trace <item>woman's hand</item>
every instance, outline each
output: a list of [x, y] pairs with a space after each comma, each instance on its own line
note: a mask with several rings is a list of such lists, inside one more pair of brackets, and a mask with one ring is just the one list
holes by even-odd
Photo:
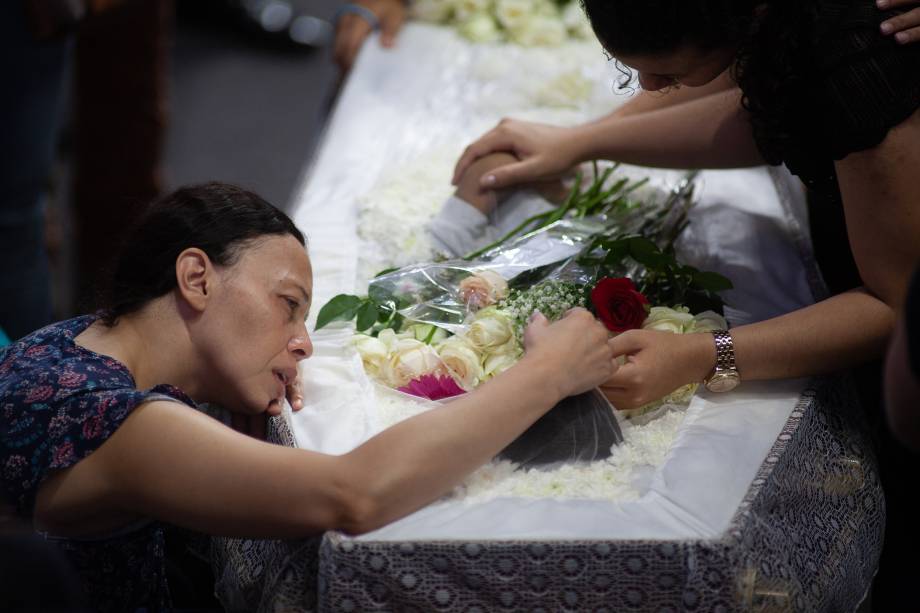
[[[267, 432], [267, 420], [269, 416], [278, 415], [281, 411], [281, 404], [273, 403], [272, 407], [279, 407], [262, 413], [251, 415], [236, 413], [231, 413], [231, 427], [239, 432], [260, 440], [265, 440]], [[293, 411], [298, 411], [304, 407], [301, 376], [299, 370], [297, 375], [286, 387], [285, 391], [287, 400]]]
[[304, 407], [304, 401], [301, 375], [298, 368], [297, 374], [291, 382], [287, 385], [285, 390], [287, 399], [293, 411], [298, 411]]
[[[345, 14], [337, 21], [333, 55], [336, 63], [342, 72], [347, 72], [351, 67], [364, 41], [373, 30], [373, 26], [362, 16], [355, 14]], [[376, 16], [380, 25], [380, 42], [383, 47], [390, 48], [395, 44], [395, 39], [406, 18], [406, 6], [402, 0], [353, 0], [352, 3], [366, 8]]]
[[560, 321], [550, 323], [541, 313], [535, 313], [524, 334], [525, 360], [536, 360], [549, 367], [548, 372], [557, 377], [557, 388], [560, 393], [560, 399], [595, 388], [610, 377], [616, 367], [607, 330], [591, 313], [581, 308], [571, 309]]
[[891, 18], [881, 23], [881, 32], [886, 35], [893, 35], [897, 43], [906, 44], [920, 41], [920, 0], [877, 0], [878, 8], [884, 10], [902, 7], [916, 7], [900, 15]]
[[575, 129], [521, 121], [506, 119], [466, 148], [456, 165], [452, 182], [457, 185], [467, 170], [477, 159], [496, 152], [509, 152], [519, 160], [499, 167], [482, 177], [481, 186], [487, 189], [496, 189], [560, 178], [581, 161], [580, 157], [581, 151]]
[[600, 388], [616, 409], [633, 409], [660, 399], [684, 385], [703, 380], [713, 368], [716, 360], [715, 345], [711, 334], [703, 333], [683, 335], [651, 330], [630, 330], [617, 336], [611, 341], [615, 357], [624, 356], [626, 360]]

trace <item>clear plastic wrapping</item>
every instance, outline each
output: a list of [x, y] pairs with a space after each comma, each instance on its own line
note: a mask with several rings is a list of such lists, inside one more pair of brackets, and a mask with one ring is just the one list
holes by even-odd
[[[527, 292], [538, 286], [548, 288], [552, 300], [564, 306], [540, 310], [551, 319], [559, 317], [570, 307], [585, 306], [585, 289], [597, 280], [599, 267], [584, 260], [595, 251], [598, 236], [648, 235], [662, 241], [673, 240], [679, 233], [692, 202], [693, 184], [690, 177], [663, 194], [647, 192], [642, 201], [623, 199], [603, 214], [591, 216], [565, 216], [540, 227], [534, 223], [530, 232], [526, 222], [517, 228], [522, 231], [499, 244], [483, 246], [471, 256], [409, 266], [382, 273], [368, 283], [368, 296], [382, 314], [373, 330], [416, 328], [408, 348], [429, 355], [418, 341], [436, 345], [434, 327], [441, 328], [461, 339], [472, 338], [482, 307], [495, 306], [490, 315], [514, 324], [512, 341], [501, 340], [502, 346], [517, 345], [508, 352], [515, 361], [523, 349], [523, 329], [532, 307], [524, 314], [514, 300], [515, 292]], [[596, 390], [561, 401], [501, 453], [500, 457], [528, 467], [566, 462], [599, 460], [610, 456], [612, 447], [623, 440], [614, 410], [603, 394]], [[481, 279], [490, 289], [476, 299], [486, 303], [471, 302], [466, 283], [471, 279]], [[641, 265], [625, 259], [619, 276], [636, 275]], [[395, 383], [392, 375], [388, 385], [414, 394], [413, 390]], [[611, 182], [624, 186], [629, 180], [614, 175]], [[486, 369], [481, 381], [499, 373]], [[502, 287], [497, 297], [490, 283], [496, 283]], [[468, 391], [481, 380], [466, 383]], [[482, 353], [487, 366], [489, 348]], [[552, 289], [545, 285], [550, 282], [559, 282]]]

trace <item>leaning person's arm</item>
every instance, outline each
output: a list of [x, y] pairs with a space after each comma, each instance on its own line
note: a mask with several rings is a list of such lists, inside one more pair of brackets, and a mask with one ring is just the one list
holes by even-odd
[[[863, 289], [857, 289], [775, 318], [731, 329], [737, 367], [744, 381], [790, 378], [830, 373], [878, 358], [882, 355], [894, 321], [893, 311], [889, 306]], [[632, 409], [658, 399], [688, 383], [701, 382], [715, 367], [716, 355], [713, 337], [708, 333], [678, 335], [650, 330], [631, 330], [620, 335], [613, 340], [614, 354], [630, 357], [601, 388], [617, 409]]]
[[666, 168], [738, 168], [760, 165], [765, 163], [754, 141], [749, 116], [741, 104], [741, 91], [735, 87], [678, 104], [623, 117], [611, 116], [600, 121], [576, 127], [573, 136], [581, 141], [579, 160], [608, 159], [635, 165]]
[[731, 77], [730, 70], [726, 70], [718, 77], [706, 85], [695, 87], [675, 87], [660, 92], [640, 90], [625, 103], [610, 114], [610, 117], [625, 117], [662, 109], [694, 100], [705, 98], [710, 95], [732, 89], [736, 89], [737, 85]]
[[[920, 259], [920, 217], [917, 213], [920, 190], [915, 174], [920, 165], [920, 110], [890, 131], [880, 144], [868, 150], [852, 153], [836, 163], [851, 248], [865, 286], [776, 318], [732, 329], [737, 366], [743, 380], [771, 379], [806, 376], [836, 371], [882, 357], [894, 327], [896, 309], [902, 304], [913, 268]], [[603, 390], [615, 405], [623, 409], [639, 406], [685, 384], [705, 377], [715, 364], [714, 342], [709, 334], [674, 336], [648, 331], [630, 331], [613, 340], [616, 355], [630, 355], [632, 359], [606, 382]]]
[[409, 513], [447, 492], [464, 476], [496, 454], [563, 397], [597, 386], [613, 369], [606, 330], [582, 309], [549, 326], [544, 319], [529, 326], [525, 342], [529, 351], [518, 365], [466, 396], [382, 432], [348, 454], [336, 456], [272, 445], [244, 436], [187, 407], [171, 402], [152, 402], [137, 408], [96, 452], [46, 483], [40, 491], [34, 514], [48, 530], [66, 535], [84, 533], [95, 517], [149, 516], [212, 534], [260, 537], [304, 536], [333, 528], [360, 534]]
[[920, 256], [920, 182], [916, 176], [920, 165], [920, 110], [916, 110], [908, 119], [891, 129], [884, 140], [877, 147], [851, 154], [836, 163], [850, 243], [861, 276], [870, 291], [889, 306], [894, 307], [903, 304], [910, 276]]
[[763, 164], [764, 160], [755, 144], [748, 114], [742, 107], [740, 90], [723, 91], [677, 105], [625, 117], [609, 116], [597, 121], [573, 127], [561, 127], [515, 120], [504, 120], [466, 148], [455, 166], [453, 183], [459, 183], [469, 168], [479, 159], [497, 152], [511, 152], [517, 160], [490, 171], [481, 180], [483, 188], [496, 189], [559, 178], [577, 164], [597, 159], [607, 159], [630, 164], [666, 168], [739, 168]]
[[[740, 370], [746, 366], [751, 378], [771, 378], [803, 375], [836, 370], [881, 357], [894, 327], [895, 311], [903, 304], [911, 274], [920, 256], [920, 217], [917, 206], [920, 201], [920, 183], [916, 179], [916, 169], [920, 168], [920, 111], [916, 111], [911, 117], [889, 131], [885, 139], [876, 147], [850, 154], [836, 164], [850, 245], [865, 287], [831, 298], [813, 306], [770, 321], [738, 329], [739, 344], [736, 350]], [[783, 349], [784, 344], [798, 350]]]

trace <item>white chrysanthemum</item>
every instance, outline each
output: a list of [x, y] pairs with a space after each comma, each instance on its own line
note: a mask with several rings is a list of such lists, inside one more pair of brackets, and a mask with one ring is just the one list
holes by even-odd
[[533, 16], [535, 9], [535, 4], [534, 0], [496, 0], [495, 7], [495, 15], [499, 23], [508, 30], [513, 30], [522, 26]]
[[[685, 416], [683, 411], [671, 410], [646, 424], [624, 428], [624, 441], [613, 449], [613, 454], [605, 460], [567, 464], [547, 470], [540, 469], [520, 470], [517, 464], [504, 460], [496, 460], [481, 467], [469, 476], [450, 496], [454, 499], [473, 504], [501, 497], [610, 500], [616, 502], [634, 501], [644, 494], [636, 485], [639, 475], [663, 466]], [[378, 396], [377, 415], [380, 428], [386, 428], [430, 409], [433, 404], [409, 397], [387, 394]]]
[[492, 6], [492, 0], [454, 0], [454, 12], [456, 20], [461, 23], [468, 21], [477, 16], [489, 16], [490, 10]]
[[459, 25], [458, 32], [467, 39], [475, 43], [486, 43], [498, 41], [502, 39], [502, 33], [498, 25], [493, 17], [487, 14], [478, 14], [472, 16]]
[[534, 98], [539, 105], [547, 107], [568, 108], [579, 108], [590, 96], [594, 88], [594, 83], [588, 79], [578, 70], [573, 70], [561, 74], [541, 86], [535, 93]]
[[382, 269], [429, 261], [435, 256], [435, 250], [426, 227], [454, 191], [450, 181], [453, 166], [460, 152], [451, 148], [429, 151], [410, 163], [393, 168], [382, 174], [383, 180], [359, 200], [357, 232], [365, 248], [359, 249], [358, 283], [360, 287]]
[[594, 36], [593, 30], [581, 4], [576, 0], [567, 4], [562, 10], [562, 19], [569, 33], [577, 38], [588, 40]]
[[449, 20], [453, 16], [455, 4], [455, 0], [413, 0], [411, 3], [411, 15], [413, 18], [432, 23], [443, 23]]
[[565, 26], [558, 17], [543, 15], [538, 15], [525, 21], [515, 28], [509, 28], [512, 41], [524, 46], [558, 46], [564, 43], [568, 36]]

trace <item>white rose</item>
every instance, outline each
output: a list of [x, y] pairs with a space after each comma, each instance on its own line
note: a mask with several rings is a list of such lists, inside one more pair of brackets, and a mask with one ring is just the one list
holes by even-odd
[[566, 41], [568, 34], [565, 26], [559, 18], [543, 15], [539, 15], [525, 21], [517, 27], [511, 29], [511, 40], [523, 46], [558, 46]]
[[506, 280], [496, 272], [488, 270], [484, 270], [463, 279], [459, 285], [459, 294], [462, 302], [474, 310], [489, 306], [507, 297], [508, 293], [508, 285]]
[[698, 387], [698, 383], [689, 383], [673, 391], [663, 398], [661, 402], [669, 404], [684, 404], [689, 403], [691, 399]]
[[368, 374], [374, 377], [379, 376], [381, 369], [388, 357], [389, 351], [385, 343], [374, 337], [362, 334], [356, 334], [352, 339], [354, 346], [361, 358], [365, 369]]
[[716, 330], [728, 330], [728, 324], [724, 317], [713, 311], [705, 311], [698, 314], [693, 317], [692, 328], [692, 332], [710, 332]]
[[442, 363], [434, 349], [422, 342], [412, 339], [402, 339], [396, 342], [395, 348], [390, 353], [389, 359], [384, 363], [382, 371], [383, 378], [387, 384], [394, 388], [402, 387], [425, 374], [435, 374], [442, 370]]
[[497, 24], [491, 16], [484, 14], [479, 14], [471, 17], [462, 23], [458, 29], [459, 33], [467, 39], [475, 43], [482, 43], [495, 42], [501, 38], [501, 33]]
[[467, 333], [466, 337], [476, 348], [481, 350], [498, 347], [505, 344], [514, 337], [512, 325], [508, 317], [497, 309], [491, 307], [479, 311], [474, 318]]
[[484, 376], [488, 378], [494, 377], [515, 365], [520, 358], [512, 353], [501, 353], [491, 355], [486, 358], [483, 366]]
[[453, 13], [455, 4], [454, 0], [414, 0], [411, 4], [411, 14], [413, 18], [432, 23], [442, 23], [447, 21]]
[[414, 338], [414, 333], [410, 332], [405, 332], [397, 333], [393, 330], [388, 328], [379, 332], [377, 337], [387, 348], [390, 352], [394, 351], [398, 342], [403, 339]]
[[455, 15], [457, 20], [462, 22], [467, 21], [476, 16], [487, 16], [491, 7], [491, 0], [455, 0]]
[[686, 307], [679, 306], [673, 309], [668, 307], [651, 307], [649, 314], [642, 324], [642, 329], [655, 330], [680, 334], [688, 331], [688, 328], [693, 325], [693, 317]]
[[495, 15], [499, 23], [508, 30], [513, 30], [521, 26], [532, 17], [535, 8], [533, 0], [497, 0], [495, 6]]
[[446, 339], [449, 335], [447, 331], [437, 326], [430, 324], [414, 324], [405, 329], [405, 333], [416, 340], [424, 342], [428, 344], [434, 345]]
[[464, 338], [457, 336], [453, 336], [437, 346], [437, 352], [445, 366], [461, 386], [468, 390], [472, 389], [478, 385], [483, 376], [483, 372], [480, 355], [472, 345]]

